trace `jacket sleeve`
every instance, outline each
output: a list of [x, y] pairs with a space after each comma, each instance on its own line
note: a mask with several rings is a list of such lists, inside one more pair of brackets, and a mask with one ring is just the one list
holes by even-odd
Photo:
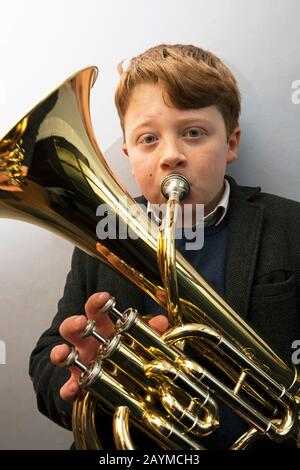
[[72, 403], [65, 401], [60, 398], [59, 391], [62, 386], [70, 376], [70, 372], [66, 369], [62, 369], [52, 364], [50, 358], [50, 351], [56, 345], [66, 343], [66, 341], [60, 336], [59, 327], [63, 320], [69, 316], [84, 313], [84, 306], [88, 296], [86, 290], [85, 272], [87, 268], [86, 255], [75, 247], [72, 259], [71, 269], [67, 277], [63, 296], [58, 304], [58, 311], [52, 322], [51, 326], [42, 334], [30, 356], [30, 361], [29, 372], [33, 383], [37, 398], [37, 403], [39, 411], [56, 423], [68, 429], [71, 429], [71, 421]]

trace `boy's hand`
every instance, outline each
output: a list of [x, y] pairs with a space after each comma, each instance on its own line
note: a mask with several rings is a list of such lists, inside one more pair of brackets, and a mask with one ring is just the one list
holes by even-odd
[[[88, 365], [94, 359], [100, 343], [94, 337], [82, 338], [81, 334], [85, 327], [88, 319], [96, 321], [96, 328], [98, 332], [102, 337], [107, 338], [114, 332], [114, 326], [108, 315], [103, 313], [99, 314], [99, 309], [101, 309], [110, 298], [110, 294], [106, 292], [92, 294], [87, 301], [85, 305], [85, 311], [86, 315], [76, 315], [69, 317], [63, 321], [60, 327], [60, 333], [63, 338], [75, 346], [79, 353], [79, 359], [83, 364]], [[81, 373], [76, 367], [70, 367], [71, 375], [70, 379], [60, 388], [60, 397], [65, 400], [74, 400], [79, 392], [78, 380]], [[52, 350], [50, 356], [52, 362], [57, 365], [63, 362], [69, 354], [70, 350], [68, 344], [54, 346]], [[153, 317], [149, 321], [149, 325], [158, 332], [163, 333], [167, 330], [169, 325], [168, 320], [164, 315], [158, 315]]]

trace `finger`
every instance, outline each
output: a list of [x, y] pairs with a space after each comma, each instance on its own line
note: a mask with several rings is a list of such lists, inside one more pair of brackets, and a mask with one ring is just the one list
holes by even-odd
[[[67, 400], [74, 400], [78, 394], [79, 390], [78, 380], [80, 376], [80, 371], [74, 367], [70, 367], [71, 376], [67, 382], [61, 387], [60, 391], [60, 395], [62, 399]], [[66, 344], [58, 345], [54, 347], [51, 351], [50, 356], [51, 360], [54, 364], [59, 366], [67, 357], [70, 351], [70, 347]]]
[[59, 366], [62, 362], [64, 362], [68, 355], [70, 351], [70, 347], [66, 344], [61, 344], [63, 345], [58, 345], [53, 347], [50, 353], [50, 358], [53, 364], [54, 364]]
[[82, 341], [81, 334], [84, 329], [86, 325], [87, 321], [86, 317], [83, 315], [76, 315], [68, 317], [64, 320], [60, 326], [59, 331], [62, 337], [73, 344], [77, 344]]
[[169, 326], [169, 322], [167, 317], [163, 315], [158, 315], [149, 320], [149, 326], [155, 330], [160, 333], [164, 333], [168, 330]]
[[96, 293], [89, 297], [85, 305], [85, 309], [87, 317], [92, 320], [96, 320], [96, 328], [99, 333], [105, 338], [109, 337], [114, 331], [114, 324], [110, 318], [108, 314], [100, 312], [101, 309], [112, 296], [107, 292], [102, 292], [100, 293]]
[[99, 311], [106, 303], [111, 297], [111, 295], [107, 292], [99, 292], [101, 293], [96, 293], [90, 296], [87, 301], [85, 305], [85, 311], [89, 319], [90, 318], [96, 315]]
[[75, 316], [69, 317], [63, 321], [61, 325], [59, 330], [62, 337], [67, 341], [73, 344], [79, 353], [79, 359], [83, 364], [87, 365], [93, 360], [95, 356], [99, 346], [99, 342], [95, 338], [91, 337], [83, 338], [82, 333], [87, 323], [87, 318], [83, 315]]
[[79, 384], [78, 383], [78, 377], [76, 380], [76, 376], [72, 375], [70, 379], [61, 387], [60, 392], [60, 397], [64, 400], [75, 400], [79, 392], [80, 388]]
[[[53, 364], [54, 364], [61, 367], [62, 363], [66, 360], [68, 355], [70, 352], [70, 347], [66, 344], [62, 344], [64, 345], [58, 345], [52, 348], [51, 352], [50, 353], [50, 358]], [[72, 366], [67, 369], [71, 372], [71, 377], [75, 380], [77, 381], [79, 379], [81, 372], [76, 366]]]

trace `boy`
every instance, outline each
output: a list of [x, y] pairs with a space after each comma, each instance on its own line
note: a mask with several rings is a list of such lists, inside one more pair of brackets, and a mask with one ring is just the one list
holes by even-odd
[[[121, 70], [120, 82], [116, 92], [116, 104], [124, 136], [123, 151], [130, 161], [133, 173], [151, 211], [151, 205], [164, 202], [160, 189], [161, 182], [168, 174], [179, 173], [187, 177], [191, 184], [191, 190], [184, 204], [191, 204], [195, 212], [197, 204], [204, 204], [205, 239], [203, 249], [195, 252], [185, 252], [180, 243], [178, 247], [192, 264], [241, 316], [245, 317], [285, 359], [290, 360], [292, 342], [299, 337], [299, 308], [300, 262], [299, 237], [300, 207], [298, 203], [262, 193], [259, 188], [240, 187], [229, 177], [224, 178], [227, 165], [237, 159], [241, 131], [239, 126], [240, 96], [235, 79], [226, 66], [214, 55], [197, 47], [177, 45], [171, 46], [162, 45], [150, 49], [132, 60], [126, 71]], [[116, 296], [119, 310], [132, 305], [145, 314], [160, 312], [155, 303], [135, 287], [95, 259], [75, 249], [63, 297], [59, 303], [59, 309], [50, 329], [43, 334], [32, 354], [30, 372], [34, 382], [40, 411], [59, 424], [70, 428], [71, 402], [78, 393], [78, 372], [72, 367], [70, 379], [65, 371], [53, 366], [64, 360], [70, 350], [63, 340], [75, 345], [83, 363], [88, 363], [94, 358], [97, 344], [93, 338], [81, 339], [80, 334], [86, 323], [86, 317], [96, 320], [98, 329], [105, 338], [112, 332], [112, 325], [108, 317], [97, 313], [107, 300], [110, 294]], [[221, 406], [221, 430], [203, 442], [210, 448], [228, 448], [248, 427], [225, 407]], [[156, 315], [150, 322], [151, 326], [162, 333], [168, 329], [168, 321], [164, 315]], [[103, 443], [110, 447], [109, 429], [103, 418]]]

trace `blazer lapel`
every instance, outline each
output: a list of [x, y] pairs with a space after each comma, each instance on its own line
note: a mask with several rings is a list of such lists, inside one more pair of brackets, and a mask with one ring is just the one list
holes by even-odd
[[231, 191], [229, 211], [228, 215], [229, 219], [229, 236], [225, 272], [225, 299], [236, 311], [240, 316], [245, 318], [248, 312], [252, 285], [253, 285], [254, 275], [261, 235], [263, 218], [263, 206], [256, 203], [251, 202], [251, 198], [259, 192], [261, 188], [255, 188], [239, 187], [232, 178], [226, 177], [230, 180]]

